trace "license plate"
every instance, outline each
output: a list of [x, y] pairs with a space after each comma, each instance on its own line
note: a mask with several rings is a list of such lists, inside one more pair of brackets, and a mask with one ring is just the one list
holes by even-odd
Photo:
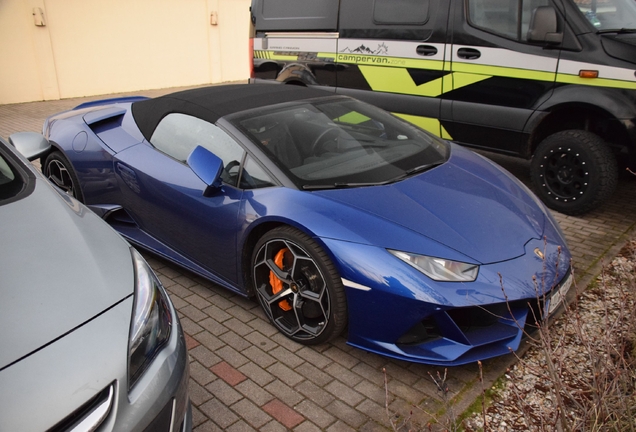
[[566, 298], [567, 294], [573, 283], [573, 276], [571, 273], [567, 278], [561, 285], [552, 295], [550, 299], [548, 310], [548, 315], [551, 315]]

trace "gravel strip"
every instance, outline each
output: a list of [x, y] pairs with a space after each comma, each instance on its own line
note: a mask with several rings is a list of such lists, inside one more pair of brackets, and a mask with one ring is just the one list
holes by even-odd
[[486, 409], [484, 426], [484, 413], [475, 414], [463, 422], [466, 431], [517, 431], [636, 430], [636, 361], [636, 324], [634, 318], [636, 310], [636, 239], [626, 245], [621, 252], [603, 271], [591, 288], [580, 294], [577, 299], [558, 319], [531, 335], [527, 342], [532, 346], [495, 386], [490, 404]]

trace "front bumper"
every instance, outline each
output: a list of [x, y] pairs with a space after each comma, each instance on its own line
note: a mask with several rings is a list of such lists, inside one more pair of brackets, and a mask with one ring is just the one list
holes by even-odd
[[[526, 253], [520, 257], [503, 262], [481, 266], [477, 281], [466, 283], [435, 282], [415, 270], [388, 256], [388, 252], [376, 247], [326, 240], [327, 247], [334, 253], [346, 288], [349, 311], [349, 344], [364, 350], [406, 361], [429, 364], [450, 366], [459, 365], [502, 355], [518, 349], [526, 325], [535, 323], [535, 319], [554, 311], [554, 305], [562, 299], [561, 286], [566, 291], [571, 284], [570, 255], [566, 248], [536, 240], [526, 243]], [[542, 260], [534, 251], [538, 249], [546, 255]], [[551, 298], [556, 292], [557, 300], [551, 305]]]

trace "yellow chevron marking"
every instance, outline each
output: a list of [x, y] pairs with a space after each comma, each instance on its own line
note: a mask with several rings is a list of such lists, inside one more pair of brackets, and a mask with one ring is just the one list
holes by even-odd
[[399, 113], [392, 113], [395, 115], [439, 137], [446, 139], [451, 140], [452, 138], [442, 125], [438, 119], [419, 116], [410, 115]]
[[298, 55], [287, 55], [277, 54], [276, 51], [254, 50], [254, 58], [264, 59], [268, 59], [286, 61], [298, 61]]
[[636, 82], [598, 78], [581, 78], [576, 75], [562, 74], [558, 74], [556, 80], [557, 82], [562, 83], [600, 87], [606, 87], [628, 89], [636, 89]]
[[453, 65], [453, 72], [463, 72], [469, 74], [487, 75], [488, 77], [495, 76], [546, 81], [554, 81], [555, 77], [555, 72], [548, 72], [524, 69], [513, 68], [497, 66], [493, 66], [455, 62]]
[[[485, 75], [469, 74], [471, 73], [453, 72], [452, 75], [452, 89], [457, 89], [466, 86], [491, 78], [491, 76]], [[445, 88], [445, 92], [450, 91]]]
[[442, 79], [440, 78], [418, 86], [413, 81], [407, 70], [402, 68], [367, 66], [360, 65], [359, 69], [373, 90], [394, 93], [434, 97], [439, 96], [442, 92]]
[[271, 51], [255, 50], [254, 53], [255, 58], [262, 59], [269, 59], [271, 55]]
[[[277, 51], [261, 50], [254, 50], [254, 58], [263, 59], [267, 59], [287, 61], [297, 61], [300, 57], [297, 55], [281, 54], [277, 54]], [[318, 52], [320, 53], [316, 53], [316, 59], [329, 59], [335, 61], [336, 53]]]
[[446, 74], [442, 79], [442, 94], [446, 93], [453, 90], [453, 78], [452, 74]]

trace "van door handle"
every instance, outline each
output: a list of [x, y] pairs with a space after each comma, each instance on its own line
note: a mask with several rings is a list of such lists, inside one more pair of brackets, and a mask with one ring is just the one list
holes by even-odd
[[471, 60], [478, 59], [481, 55], [480, 51], [470, 48], [459, 48], [457, 52], [458, 57], [464, 59]]
[[420, 45], [416, 47], [416, 52], [418, 55], [427, 56], [432, 56], [438, 53], [438, 49], [433, 46], [425, 45]]

